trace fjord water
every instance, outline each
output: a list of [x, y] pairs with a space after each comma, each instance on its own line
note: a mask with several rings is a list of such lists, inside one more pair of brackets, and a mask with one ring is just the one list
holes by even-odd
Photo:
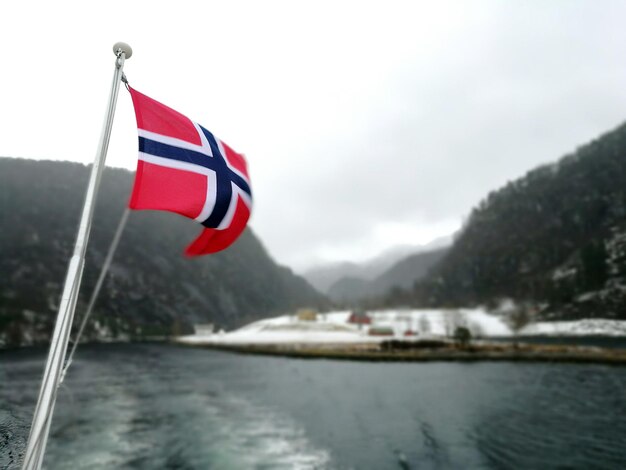
[[[59, 395], [45, 465], [48, 469], [248, 469], [315, 469], [623, 468], [626, 458], [626, 368], [597, 365], [510, 363], [368, 363], [249, 356], [155, 344], [87, 346], [81, 349]], [[17, 468], [18, 455], [24, 450], [46, 351], [25, 350], [0, 352], [0, 468]]]

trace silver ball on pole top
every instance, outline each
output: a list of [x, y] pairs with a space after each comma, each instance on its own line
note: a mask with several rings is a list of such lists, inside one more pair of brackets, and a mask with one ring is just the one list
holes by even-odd
[[132, 50], [131, 46], [126, 43], [122, 42], [118, 42], [114, 44], [113, 49], [114, 54], [117, 55], [121, 52], [125, 53], [125, 58], [128, 59], [132, 56]]

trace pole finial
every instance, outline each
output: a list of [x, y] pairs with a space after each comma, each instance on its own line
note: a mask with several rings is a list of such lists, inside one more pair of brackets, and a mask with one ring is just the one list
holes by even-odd
[[125, 58], [128, 59], [132, 56], [132, 50], [131, 46], [126, 43], [122, 42], [118, 42], [114, 44], [113, 49], [114, 54], [116, 55], [120, 52], [124, 52], [125, 54]]

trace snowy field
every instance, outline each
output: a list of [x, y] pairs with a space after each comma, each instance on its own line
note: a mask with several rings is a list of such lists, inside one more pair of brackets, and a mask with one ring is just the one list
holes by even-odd
[[[504, 318], [488, 313], [482, 309], [439, 310], [387, 310], [366, 312], [372, 321], [371, 326], [390, 328], [394, 336], [371, 336], [368, 333], [370, 325], [359, 326], [348, 322], [350, 311], [319, 313], [315, 321], [301, 321], [294, 315], [287, 315], [258, 321], [231, 332], [222, 332], [211, 334], [192, 335], [179, 338], [181, 342], [189, 344], [231, 344], [235, 345], [297, 343], [351, 343], [377, 342], [392, 338], [439, 338], [452, 336], [456, 328], [460, 326], [468, 328], [474, 338], [504, 337], [515, 335]], [[626, 321], [589, 319], [569, 322], [540, 322], [531, 324], [516, 333], [520, 336], [534, 336], [538, 335], [561, 336], [592, 335], [626, 336]], [[414, 334], [407, 336], [407, 331]]]
[[620, 320], [596, 319], [581, 319], [583, 320], [571, 321], [547, 322], [539, 322], [528, 325], [519, 332], [518, 335], [535, 336], [539, 335], [556, 336], [580, 336], [584, 335], [603, 336], [626, 336], [626, 321]]

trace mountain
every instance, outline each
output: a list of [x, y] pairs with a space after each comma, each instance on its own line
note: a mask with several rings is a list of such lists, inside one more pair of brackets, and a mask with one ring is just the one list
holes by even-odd
[[[331, 287], [337, 283], [347, 285], [353, 282], [357, 284], [368, 284], [359, 282], [375, 279], [399, 261], [413, 254], [433, 250], [451, 245], [452, 237], [442, 237], [424, 245], [400, 245], [392, 247], [372, 258], [361, 263], [341, 262], [312, 268], [303, 273], [303, 277], [317, 289], [321, 292], [328, 293]], [[349, 279], [341, 281], [343, 277]]]
[[437, 264], [447, 252], [449, 248], [441, 248], [436, 250], [416, 253], [400, 260], [374, 279], [369, 280], [353, 277], [343, 277], [333, 284], [326, 293], [331, 300], [340, 303], [353, 303], [382, 296], [394, 288], [403, 289], [411, 288], [415, 282], [425, 277], [431, 268]]
[[523, 177], [488, 195], [473, 211], [461, 233], [448, 253], [429, 275], [412, 289], [388, 295], [386, 304], [407, 304], [423, 306], [455, 306], [494, 302], [506, 296], [528, 306], [528, 312], [549, 319], [572, 319], [589, 317], [626, 319], [626, 125], [622, 125], [554, 163], [532, 170]]
[[424, 278], [430, 270], [434, 266], [447, 254], [448, 248], [440, 248], [435, 250], [417, 253], [403, 258], [374, 279], [368, 280], [360, 278], [347, 276], [340, 279], [329, 288], [327, 294], [329, 298], [335, 302], [343, 304], [349, 304], [377, 298], [382, 296], [393, 289], [407, 289], [412, 287], [415, 282]]
[[368, 296], [368, 287], [372, 281], [367, 280], [359, 277], [345, 276], [336, 281], [333, 285], [330, 286], [326, 295], [333, 301], [341, 305], [347, 305], [359, 302]]
[[341, 262], [312, 268], [304, 272], [302, 275], [306, 280], [320, 292], [327, 293], [329, 288], [340, 279], [346, 277], [356, 276], [360, 275], [362, 270], [361, 266], [356, 263], [348, 262]]
[[[214, 255], [192, 258], [183, 257], [184, 247], [199, 233], [200, 227], [188, 219], [170, 213], [138, 211], [131, 214], [93, 314], [93, 324], [87, 336], [140, 337], [189, 331], [194, 323], [211, 322], [224, 327], [235, 327], [253, 320], [303, 307], [325, 307], [329, 303], [303, 279], [295, 275], [287, 268], [276, 265], [252, 231], [248, 229], [232, 247]], [[0, 344], [21, 344], [45, 341], [53, 327], [65, 273], [73, 245], [90, 169], [82, 164], [0, 158], [0, 284]], [[132, 183], [132, 173], [119, 169], [105, 169], [94, 218], [77, 312], [77, 318], [84, 310], [129, 194]]]
[[386, 271], [375, 279], [371, 284], [371, 290], [377, 295], [381, 295], [395, 287], [402, 288], [409, 288], [413, 286], [415, 282], [425, 277], [434, 266], [447, 254], [449, 247], [444, 247], [435, 250], [417, 253], [407, 257], [399, 261]]

